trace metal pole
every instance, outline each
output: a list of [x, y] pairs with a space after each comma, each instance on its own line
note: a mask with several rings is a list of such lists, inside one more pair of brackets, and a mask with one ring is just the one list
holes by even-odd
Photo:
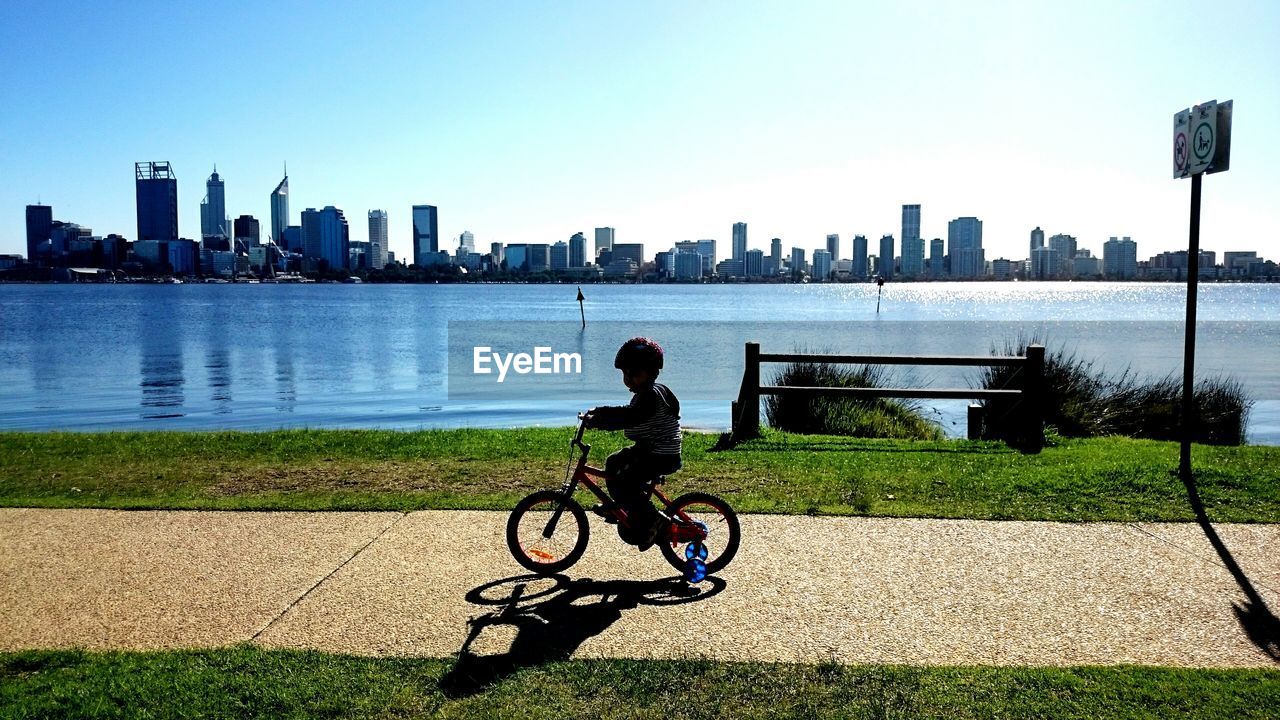
[[1192, 178], [1189, 237], [1187, 293], [1185, 334], [1183, 393], [1181, 416], [1182, 438], [1180, 452], [1179, 475], [1184, 482], [1192, 482], [1191, 457], [1191, 444], [1196, 422], [1196, 410], [1194, 406], [1194, 367], [1199, 249], [1199, 239], [1202, 174], [1194, 174]]

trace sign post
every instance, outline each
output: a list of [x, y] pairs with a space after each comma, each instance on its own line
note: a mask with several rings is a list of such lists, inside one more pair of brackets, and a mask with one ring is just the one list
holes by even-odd
[[1198, 277], [1199, 273], [1199, 236], [1202, 181], [1203, 175], [1227, 170], [1229, 166], [1230, 135], [1232, 100], [1221, 104], [1210, 101], [1176, 113], [1174, 119], [1173, 154], [1175, 179], [1190, 176], [1192, 180], [1187, 265], [1187, 291], [1180, 457], [1178, 474], [1184, 483], [1191, 484], [1193, 480], [1191, 465], [1191, 442], [1194, 436], [1198, 415], [1194, 400], [1194, 367]]

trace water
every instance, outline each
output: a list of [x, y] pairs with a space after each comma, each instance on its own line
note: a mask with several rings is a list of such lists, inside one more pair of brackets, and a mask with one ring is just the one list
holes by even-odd
[[[670, 363], [662, 378], [682, 397], [685, 426], [723, 430], [741, 378], [743, 340], [758, 340], [766, 352], [789, 352], [802, 348], [834, 352], [980, 355], [1021, 335], [1039, 334], [1115, 372], [1127, 367], [1150, 376], [1181, 372], [1185, 287], [1172, 284], [1096, 283], [889, 283], [877, 314], [875, 285], [586, 286], [588, 330], [581, 331], [574, 285], [0, 285], [0, 428], [32, 430], [175, 429], [260, 429], [284, 427], [489, 427], [572, 424], [576, 410], [598, 404], [626, 402], [627, 394], [611, 366], [612, 348], [631, 334], [652, 334], [668, 347]], [[1198, 374], [1231, 374], [1257, 400], [1248, 428], [1251, 443], [1280, 443], [1280, 285], [1204, 285], [1199, 293]], [[513, 376], [501, 385], [470, 373], [470, 348], [480, 343], [515, 350], [548, 343], [556, 350], [579, 351], [587, 367], [583, 376]], [[902, 380], [937, 387], [966, 387], [974, 371], [921, 367]], [[938, 402], [928, 408], [952, 435], [963, 433], [964, 402]]]

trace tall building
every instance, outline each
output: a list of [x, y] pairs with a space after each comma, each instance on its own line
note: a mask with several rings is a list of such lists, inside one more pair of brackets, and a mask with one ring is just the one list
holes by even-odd
[[880, 239], [879, 248], [879, 263], [877, 267], [877, 274], [885, 280], [891, 280], [894, 274], [895, 266], [894, 259], [895, 255], [894, 248], [894, 237], [891, 235], [885, 235]]
[[463, 231], [459, 237], [459, 249], [469, 253], [474, 252], [475, 248], [474, 235], [469, 231]]
[[732, 260], [744, 261], [747, 247], [747, 224], [744, 222], [735, 222], [732, 227]]
[[342, 211], [332, 206], [327, 206], [319, 211], [309, 208], [302, 213], [302, 233], [303, 253], [304, 259], [315, 259], [326, 263], [329, 269], [348, 268], [350, 249], [349, 226]]
[[1059, 277], [1061, 270], [1061, 264], [1058, 252], [1050, 247], [1041, 246], [1032, 249], [1029, 261], [1029, 273], [1032, 280], [1047, 280]]
[[241, 215], [233, 221], [232, 225], [233, 231], [233, 238], [239, 243], [243, 244], [246, 248], [251, 247], [257, 247], [260, 243], [260, 223], [257, 219], [250, 215]]
[[414, 264], [421, 266], [438, 263], [438, 215], [436, 206], [426, 205], [413, 205], [412, 210], [413, 238], [413, 250]]
[[816, 249], [813, 254], [813, 277], [817, 279], [825, 281], [831, 279], [832, 273], [832, 257], [830, 251], [823, 249]]
[[826, 237], [826, 250], [830, 255], [832, 263], [835, 263], [839, 258], [839, 234], [828, 234]]
[[946, 271], [945, 260], [944, 241], [940, 238], [936, 238], [930, 241], [929, 269], [929, 273], [932, 278], [937, 279], [943, 277]]
[[504, 259], [505, 254], [503, 244], [497, 241], [491, 243], [490, 255], [495, 266], [500, 266]]
[[[1108, 278], [1125, 280], [1134, 278], [1137, 273], [1137, 262], [1136, 243], [1126, 236], [1122, 240], [1113, 236], [1103, 245], [1103, 273]], [[1232, 264], [1229, 258], [1226, 264], [1229, 270]]]
[[982, 221], [974, 217], [961, 217], [948, 222], [948, 252], [950, 264], [950, 275], [954, 278], [975, 278], [985, 276], [985, 253], [982, 247]]
[[612, 247], [612, 261], [616, 261], [620, 259], [629, 259], [635, 262], [636, 266], [643, 266], [644, 262], [643, 255], [643, 244], [637, 243], [615, 243]]
[[200, 206], [201, 228], [202, 239], [216, 237], [221, 238], [234, 237], [227, 221], [225, 202], [225, 184], [217, 172], [215, 166], [213, 172], [206, 182], [206, 195]]
[[272, 192], [270, 198], [272, 240], [283, 249], [287, 248], [282, 240], [285, 236], [285, 232], [289, 225], [289, 188], [287, 172], [281, 181]]
[[569, 258], [570, 252], [568, 244], [563, 241], [558, 241], [550, 246], [549, 253], [549, 259], [550, 269], [554, 271], [560, 271], [567, 270], [569, 266]]
[[761, 277], [764, 273], [764, 255], [763, 251], [756, 249], [747, 250], [745, 268], [745, 273], [746, 277]]
[[868, 268], [868, 239], [863, 235], [855, 235], [852, 241], [852, 254], [851, 258], [850, 275], [856, 280], [860, 280], [864, 279], [869, 275]]
[[1048, 239], [1048, 246], [1057, 253], [1057, 260], [1059, 265], [1057, 272], [1058, 276], [1069, 278], [1074, 274], [1074, 259], [1077, 253], [1077, 239], [1073, 236], [1062, 234], [1056, 234]]
[[902, 207], [902, 241], [920, 238], [921, 214], [921, 205], [917, 204], [904, 204]]
[[598, 258], [602, 249], [612, 249], [614, 241], [615, 229], [611, 227], [602, 227], [594, 229], [595, 247], [594, 257]]
[[1044, 231], [1038, 226], [1030, 232], [1030, 251], [1033, 251], [1037, 248], [1044, 247], [1045, 243], [1045, 238]]
[[26, 205], [26, 238], [27, 253], [26, 258], [29, 263], [35, 263], [41, 244], [49, 240], [53, 223], [51, 206], [37, 205]]
[[178, 238], [178, 210], [177, 181], [169, 162], [137, 162], [135, 166], [136, 211], [137, 215], [137, 241], [154, 240], [166, 241]]
[[389, 241], [387, 215], [385, 211], [380, 209], [375, 209], [368, 212], [368, 226], [370, 250], [369, 255], [369, 264], [372, 269], [383, 269], [388, 264], [387, 255]]
[[569, 249], [568, 267], [575, 268], [585, 267], [586, 263], [585, 248], [585, 238], [583, 232], [579, 232], [572, 235], [568, 243]]
[[770, 273], [774, 275], [778, 274], [782, 269], [782, 242], [780, 238], [772, 238], [770, 248], [770, 257], [772, 268]]
[[791, 251], [790, 269], [792, 274], [795, 275], [804, 271], [806, 266], [805, 259], [805, 251], [800, 248], [793, 247]]

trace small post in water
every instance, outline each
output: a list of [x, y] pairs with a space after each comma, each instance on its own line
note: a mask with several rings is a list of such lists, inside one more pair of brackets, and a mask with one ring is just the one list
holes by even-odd
[[581, 290], [580, 286], [578, 286], [577, 291], [577, 296], [576, 300], [580, 303], [580, 311], [582, 322], [582, 328], [585, 329], [585, 312], [583, 303], [584, 303], [585, 298]]

